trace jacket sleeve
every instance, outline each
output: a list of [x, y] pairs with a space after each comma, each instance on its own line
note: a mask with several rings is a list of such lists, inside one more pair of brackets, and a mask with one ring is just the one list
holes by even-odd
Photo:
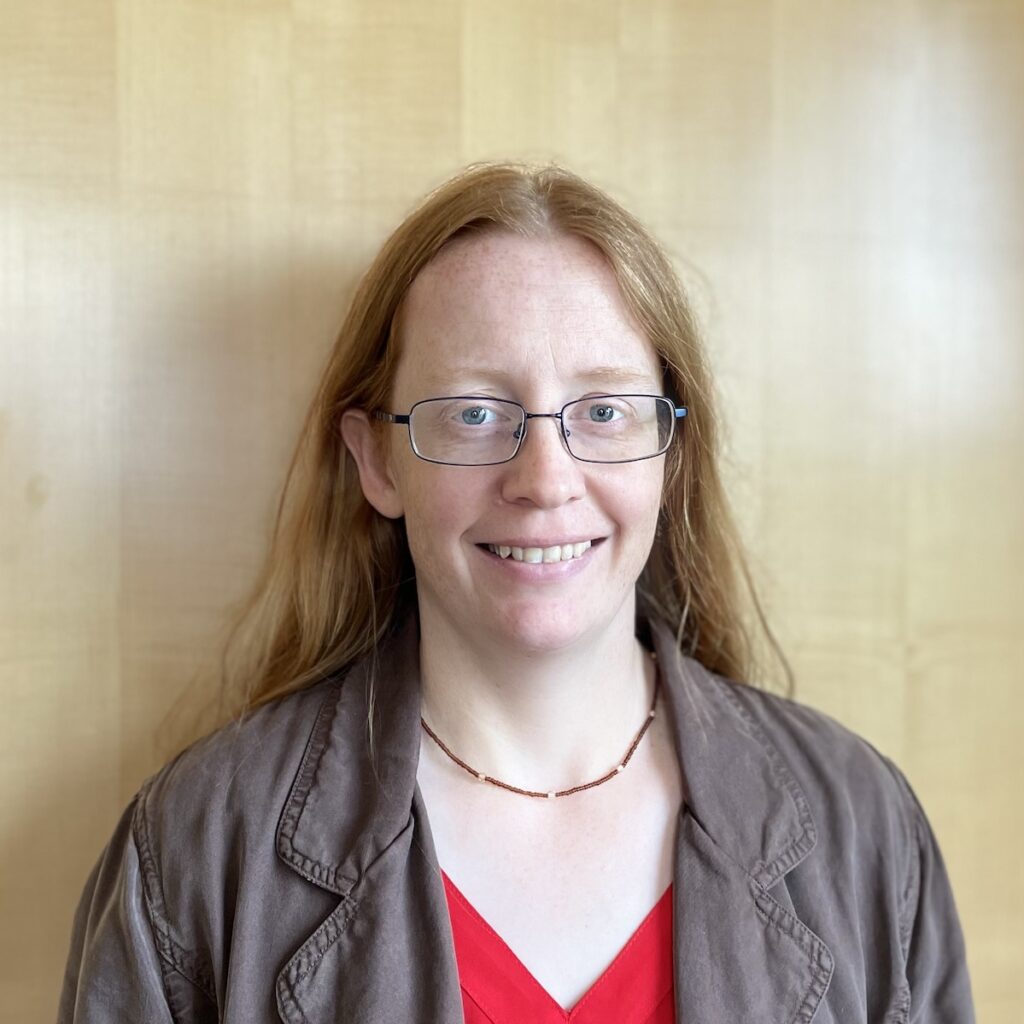
[[921, 804], [906, 778], [896, 769], [897, 778], [906, 792], [910, 823], [910, 873], [906, 884], [900, 928], [905, 950], [907, 979], [910, 992], [909, 1024], [973, 1024], [975, 1018], [963, 935], [949, 879], [939, 845]]
[[68, 958], [58, 1012], [58, 1024], [106, 1024], [113, 1021], [130, 1021], [142, 1024], [176, 1024], [165, 997], [164, 975], [144, 892], [139, 852], [131, 827], [140, 799], [138, 795], [124, 812], [113, 835], [87, 881], [75, 915]]

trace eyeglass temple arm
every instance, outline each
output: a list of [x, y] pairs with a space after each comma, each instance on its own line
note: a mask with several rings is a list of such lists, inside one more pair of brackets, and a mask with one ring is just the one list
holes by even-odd
[[684, 418], [687, 414], [687, 407], [674, 407], [675, 418], [678, 419]]
[[381, 411], [377, 411], [373, 414], [375, 418], [386, 422], [401, 424], [408, 424], [411, 417], [407, 414], [395, 414]]

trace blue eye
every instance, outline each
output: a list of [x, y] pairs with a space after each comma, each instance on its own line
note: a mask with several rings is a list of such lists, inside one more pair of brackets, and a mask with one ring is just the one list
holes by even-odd
[[494, 411], [484, 406], [473, 406], [463, 409], [460, 413], [460, 418], [463, 423], [467, 425], [481, 425], [490, 421], [488, 417], [494, 418]]
[[592, 421], [598, 423], [608, 423], [614, 421], [615, 418], [622, 415], [620, 411], [613, 406], [606, 404], [592, 404], [588, 410], [589, 416]]

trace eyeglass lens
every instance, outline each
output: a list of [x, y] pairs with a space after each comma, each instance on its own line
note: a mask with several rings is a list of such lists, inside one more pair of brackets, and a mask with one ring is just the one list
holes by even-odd
[[[502, 400], [478, 397], [456, 397], [426, 400], [415, 404], [410, 415], [410, 432], [414, 449], [420, 457], [432, 461], [456, 465], [487, 465], [509, 460], [516, 452], [525, 422], [524, 410], [518, 404]], [[587, 398], [568, 404], [562, 411], [562, 428], [569, 451], [578, 459], [595, 462], [626, 462], [651, 457], [662, 452], [671, 438], [675, 420], [674, 407], [667, 398], [639, 395], [616, 395]]]

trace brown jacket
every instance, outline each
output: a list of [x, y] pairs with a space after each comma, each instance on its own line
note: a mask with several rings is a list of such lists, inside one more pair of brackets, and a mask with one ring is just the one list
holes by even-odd
[[[461, 999], [445, 895], [416, 773], [420, 739], [417, 629], [413, 619], [379, 651], [375, 735], [381, 752], [377, 777], [365, 748], [367, 665], [280, 700], [189, 748], [141, 787], [90, 876], [76, 916], [59, 1014], [61, 1024], [227, 1022], [234, 1024], [455, 1024], [462, 1021]], [[970, 1023], [974, 1019], [961, 930], [940, 851], [920, 805], [901, 772], [874, 748], [819, 711], [716, 676], [676, 653], [670, 629], [655, 622], [650, 629], [664, 677], [663, 695], [677, 744], [685, 784], [675, 843], [674, 928], [676, 1014], [684, 1024], [831, 1024]]]

